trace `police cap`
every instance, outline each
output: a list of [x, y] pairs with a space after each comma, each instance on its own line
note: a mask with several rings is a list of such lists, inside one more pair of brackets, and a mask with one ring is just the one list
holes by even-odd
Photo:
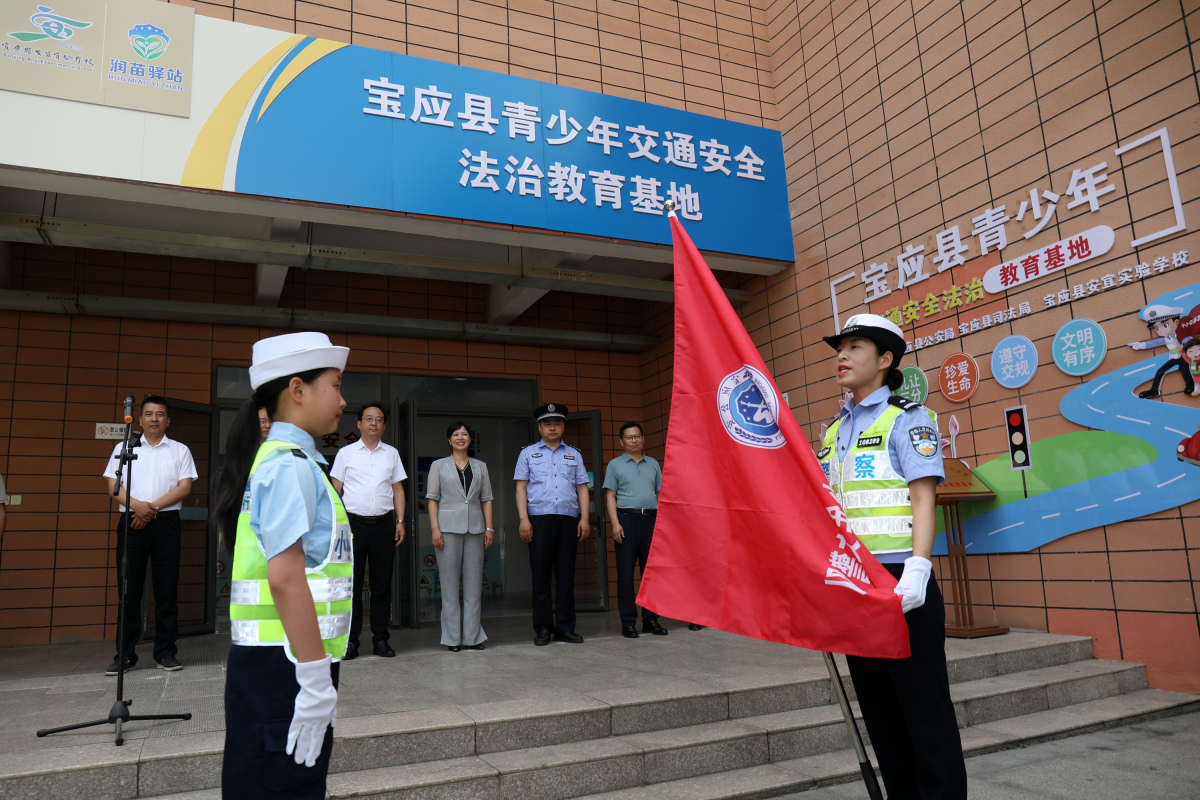
[[544, 421], [565, 420], [566, 415], [569, 413], [567, 406], [555, 403], [547, 403], [537, 407], [534, 412], [535, 420], [539, 423]]
[[897, 367], [906, 350], [906, 343], [901, 329], [889, 320], [879, 315], [863, 313], [854, 315], [849, 318], [840, 332], [832, 336], [823, 337], [825, 342], [835, 349], [843, 338], [849, 336], [862, 337], [875, 342], [887, 352], [892, 352], [894, 356], [893, 366]]

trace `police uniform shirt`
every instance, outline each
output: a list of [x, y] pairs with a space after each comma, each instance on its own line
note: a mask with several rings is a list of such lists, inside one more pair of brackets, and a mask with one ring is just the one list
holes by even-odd
[[298, 457], [292, 450], [277, 451], [263, 461], [254, 474], [250, 502], [251, 526], [267, 559], [272, 558], [301, 540], [306, 556], [306, 568], [319, 566], [328, 552], [335, 513], [321, 465], [326, 461], [316, 448], [313, 438], [307, 432], [292, 424], [276, 420], [271, 427], [268, 441], [280, 441], [299, 446], [307, 458]]
[[[116, 478], [119, 469], [122, 476], [122, 487], [127, 489], [127, 496], [145, 502], [152, 502], [176, 488], [181, 480], [189, 478], [195, 480], [198, 476], [189, 447], [164, 435], [158, 444], [151, 447], [144, 437], [134, 452], [138, 456], [132, 463], [132, 486], [127, 488], [124, 483], [125, 469], [119, 458], [124, 442], [117, 443], [103, 474], [107, 478]], [[182, 509], [182, 500], [160, 510], [167, 511]], [[125, 507], [121, 505], [121, 511], [125, 512]]]
[[634, 459], [625, 452], [608, 463], [602, 488], [615, 492], [617, 508], [657, 509], [658, 503], [657, 495], [661, 490], [661, 468], [656, 460], [644, 454], [640, 462]]
[[331, 472], [331, 477], [343, 483], [342, 492], [343, 502], [348, 513], [370, 517], [380, 516], [394, 511], [393, 485], [407, 478], [397, 449], [380, 441], [373, 451], [360, 439], [337, 452]]
[[[902, 410], [893, 425], [888, 444], [888, 451], [892, 468], [910, 483], [920, 478], [934, 476], [939, 484], [944, 481], [944, 469], [941, 455], [940, 436], [924, 407], [915, 407], [909, 410]], [[836, 459], [843, 461], [852, 444], [889, 406], [888, 399], [893, 392], [885, 385], [857, 404], [852, 397], [837, 417], [841, 420], [836, 443]], [[917, 449], [918, 443], [932, 435], [938, 443], [931, 456], [924, 456]], [[911, 555], [911, 551], [878, 555], [877, 559], [883, 563], [900, 562]]]
[[523, 449], [518, 458], [513, 480], [527, 481], [527, 508], [529, 514], [559, 514], [579, 517], [580, 511], [576, 486], [589, 483], [581, 452], [569, 445], [560, 442], [557, 448], [552, 449], [542, 440]]

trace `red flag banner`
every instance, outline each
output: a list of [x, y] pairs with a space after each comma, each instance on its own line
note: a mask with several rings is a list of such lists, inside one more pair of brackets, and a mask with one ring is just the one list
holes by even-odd
[[873, 657], [909, 657], [908, 633], [893, 578], [856, 538], [793, 414], [781, 402], [782, 397], [744, 326], [679, 221], [672, 215], [675, 297], [674, 378], [663, 482], [653, 541], [637, 602], [659, 614], [755, 638], [821, 650]]

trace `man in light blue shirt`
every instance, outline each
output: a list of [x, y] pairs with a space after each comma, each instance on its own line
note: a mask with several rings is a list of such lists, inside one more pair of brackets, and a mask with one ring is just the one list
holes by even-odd
[[[610, 521], [617, 569], [618, 603], [623, 637], [637, 638], [636, 622], [637, 616], [633, 578], [635, 564], [640, 562], [643, 575], [651, 545], [658, 504], [662, 475], [658, 462], [643, 453], [644, 437], [640, 423], [626, 422], [618, 433], [624, 453], [609, 462], [604, 478], [605, 501]], [[658, 615], [646, 608], [642, 608], [643, 633], [665, 635], [669, 632], [658, 623]]]
[[[545, 646], [553, 639], [580, 644], [584, 639], [575, 632], [574, 583], [577, 543], [590, 537], [588, 477], [582, 454], [576, 449], [562, 442], [567, 406], [548, 402], [534, 410], [542, 440], [523, 449], [518, 458], [515, 471], [517, 509], [520, 517], [519, 537], [530, 545], [533, 598], [533, 622], [536, 646]], [[552, 572], [556, 585], [555, 605], [551, 607], [550, 594]]]

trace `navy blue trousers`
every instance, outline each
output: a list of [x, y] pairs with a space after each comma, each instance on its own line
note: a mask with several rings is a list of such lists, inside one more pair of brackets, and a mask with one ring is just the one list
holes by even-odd
[[[333, 727], [328, 727], [320, 756], [313, 767], [296, 764], [292, 755], [285, 754], [287, 737], [299, 688], [295, 675], [295, 666], [278, 646], [252, 646], [232, 645], [227, 664], [225, 703], [226, 738], [222, 771], [222, 800], [324, 800], [329, 762], [333, 744]], [[340, 662], [332, 665], [332, 684], [338, 685]]]
[[[618, 512], [618, 521], [625, 533], [622, 542], [614, 542], [614, 549], [617, 573], [618, 605], [622, 627], [631, 627], [635, 625], [638, 613], [634, 588], [634, 569], [636, 564], [640, 563], [643, 576], [651, 544], [656, 516], [625, 513]], [[646, 608], [641, 608], [642, 623], [659, 619], [658, 615]]]
[[[577, 532], [580, 517], [554, 514], [530, 514], [533, 539], [529, 544], [532, 585], [533, 628], [538, 632], [546, 631], [559, 634], [573, 633], [576, 624], [574, 585], [578, 539]], [[555, 587], [555, 601], [551, 603], [551, 582], [553, 576]]]
[[[926, 591], [926, 603], [904, 615], [910, 632], [910, 657], [906, 659], [883, 659], [848, 656], [847, 660], [862, 713], [878, 761], [889, 800], [967, 800], [967, 777], [956, 716], [950, 694], [945, 652], [945, 613], [943, 598], [935, 578], [931, 574]], [[897, 579], [903, 574], [903, 564], [883, 564]]]

